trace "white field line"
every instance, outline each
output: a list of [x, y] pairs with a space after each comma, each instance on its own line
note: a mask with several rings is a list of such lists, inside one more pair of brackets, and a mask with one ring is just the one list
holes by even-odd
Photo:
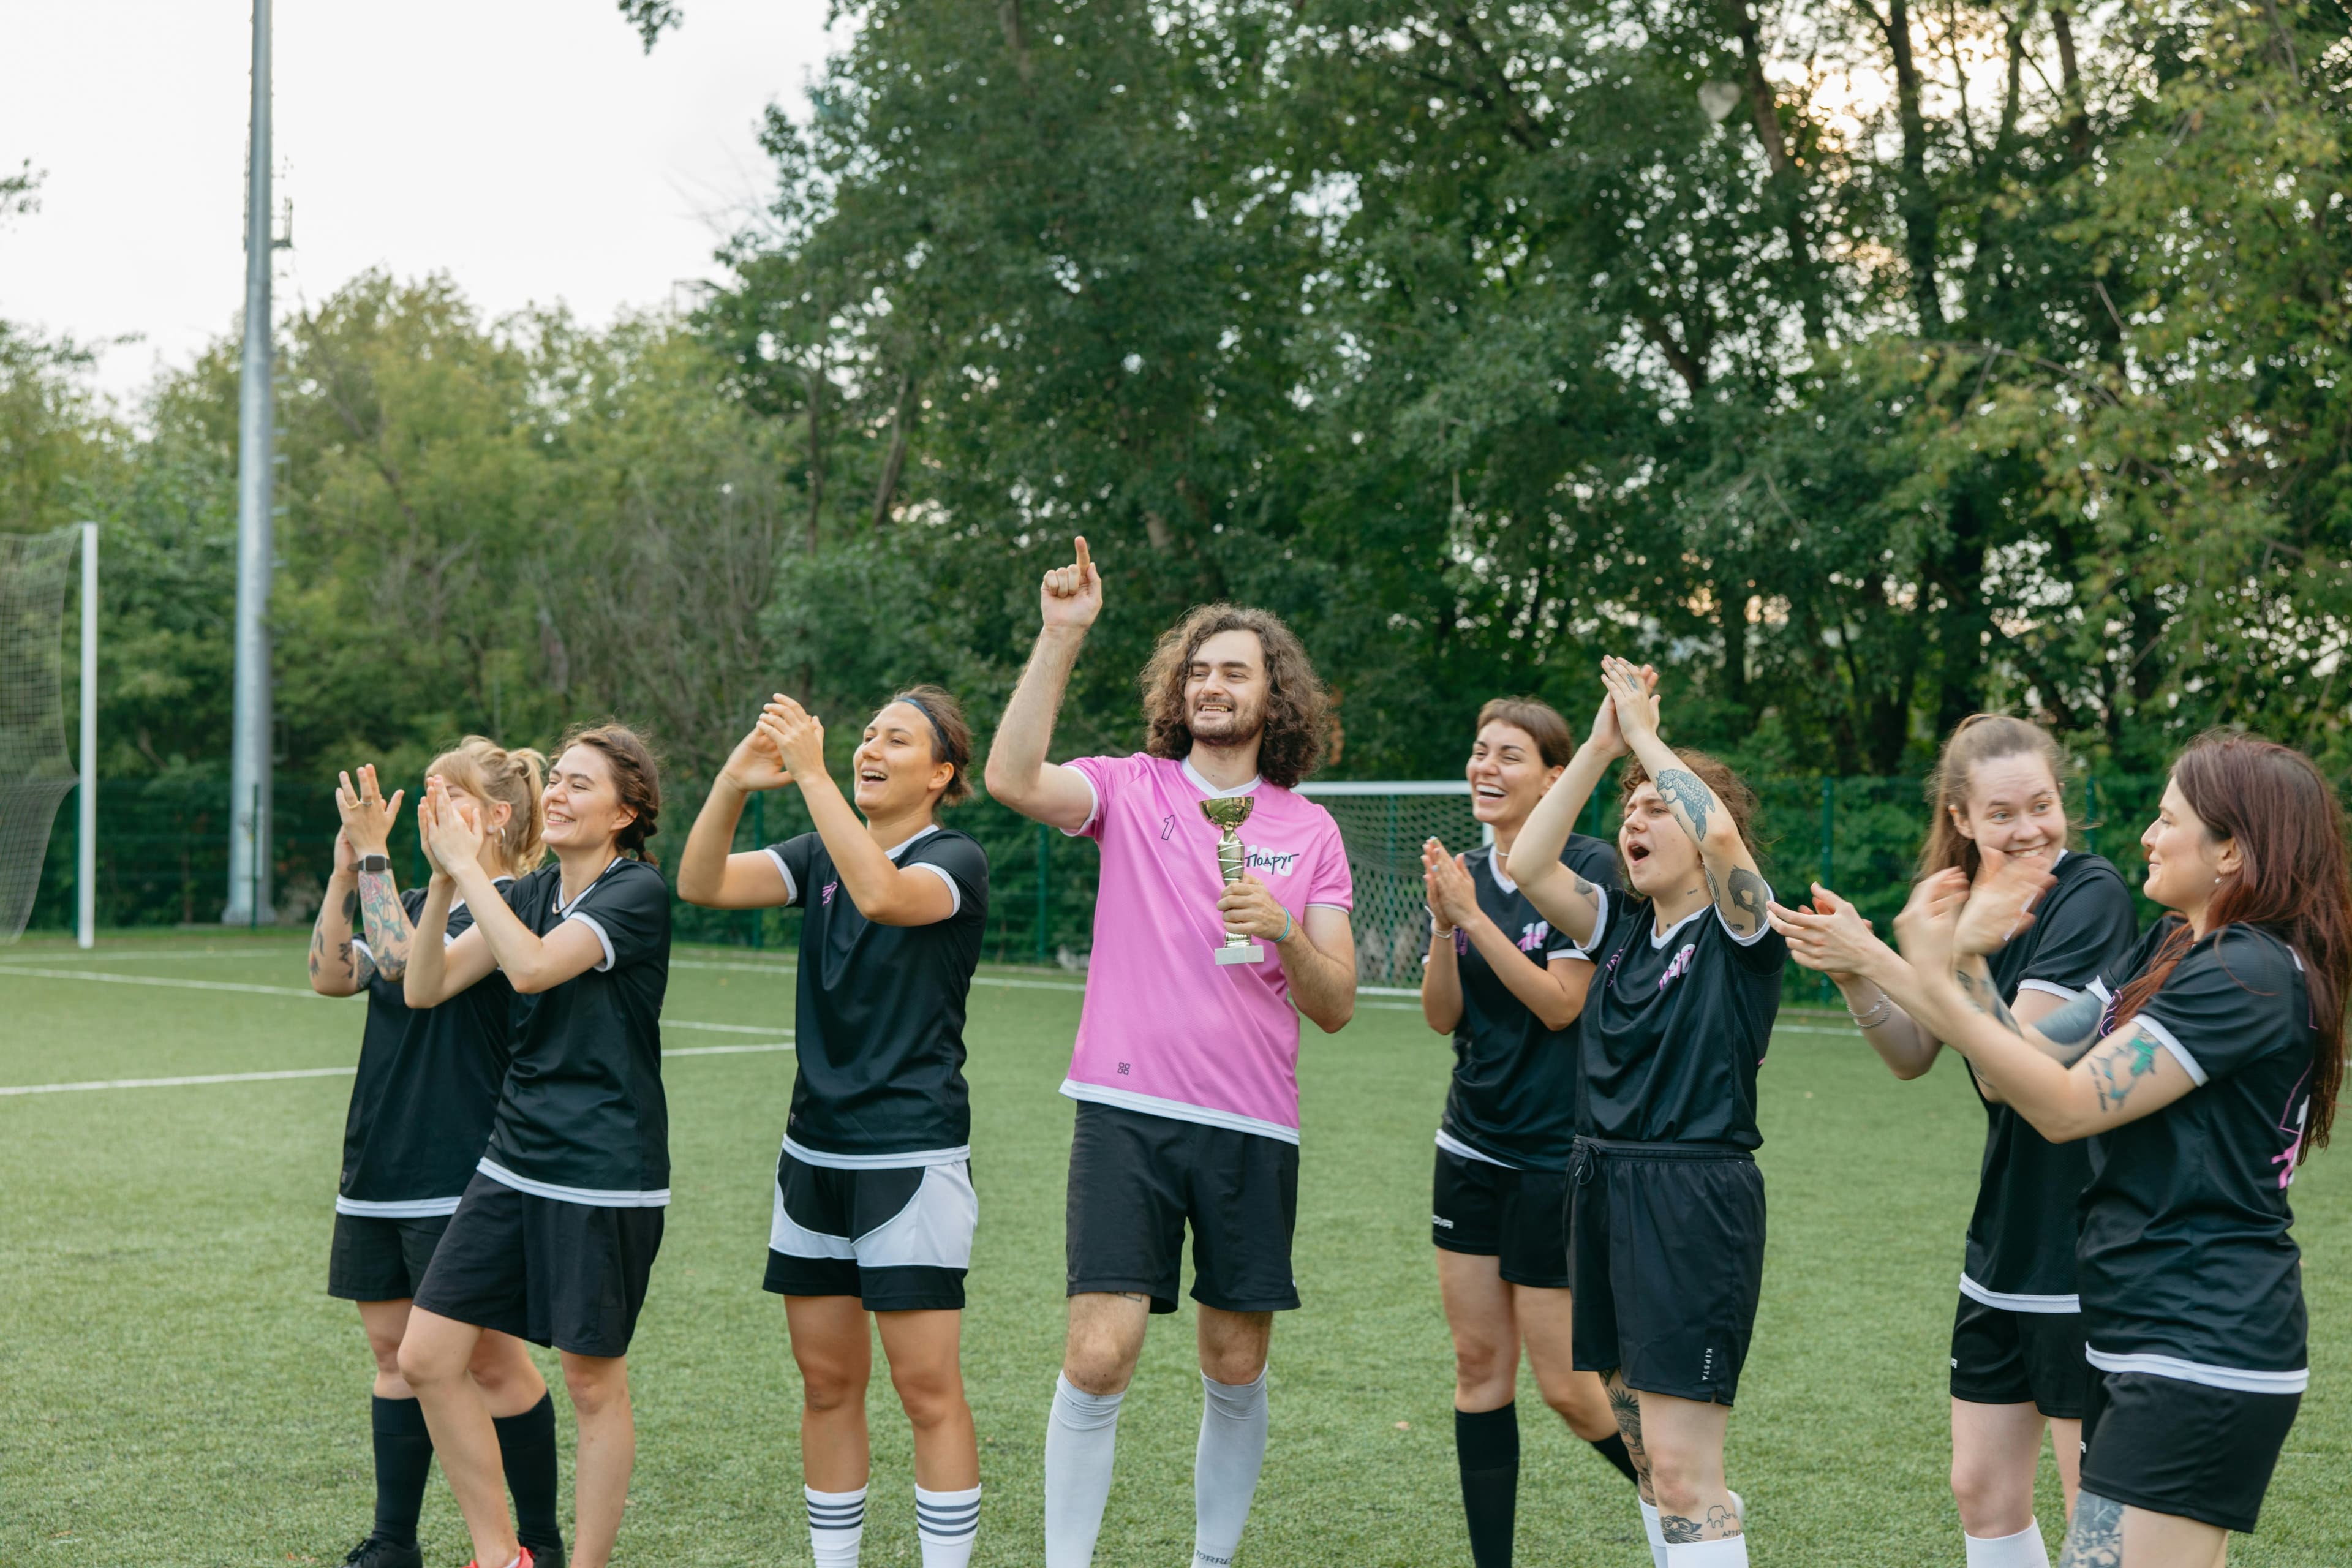
[[[271, 1081], [352, 1075], [354, 1067], [341, 1067], [69, 1082], [0, 1087], [0, 1097], [101, 1090]], [[787, 1040], [667, 1049], [663, 1058], [701, 1057], [793, 1051], [794, 1046]]]

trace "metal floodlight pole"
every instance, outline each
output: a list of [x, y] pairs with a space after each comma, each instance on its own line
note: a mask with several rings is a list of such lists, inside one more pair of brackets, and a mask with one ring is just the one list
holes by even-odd
[[240, 405], [239, 506], [230, 799], [231, 806], [227, 899], [222, 922], [250, 925], [275, 922], [269, 907], [270, 773], [272, 712], [270, 651], [267, 620], [272, 577], [273, 420], [271, 158], [270, 0], [253, 0], [250, 132], [246, 247], [247, 278]]
[[99, 584], [98, 563], [99, 526], [94, 521], [81, 523], [81, 628], [77, 868], [76, 878], [78, 945], [86, 950], [94, 947], [96, 928], [97, 651], [98, 647]]

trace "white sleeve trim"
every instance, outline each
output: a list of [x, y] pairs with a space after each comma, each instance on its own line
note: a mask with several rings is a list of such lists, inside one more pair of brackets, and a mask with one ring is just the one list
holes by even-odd
[[2019, 994], [2033, 992], [2051, 995], [2063, 1001], [2072, 1002], [2082, 993], [2068, 988], [2057, 983], [2037, 979], [2029, 979], [2021, 982], [2017, 988]]
[[1352, 913], [1352, 906], [1326, 900], [1308, 900], [1305, 908], [1321, 908], [1338, 910], [1344, 913]]
[[577, 921], [589, 928], [597, 937], [603, 950], [603, 961], [594, 967], [600, 972], [610, 971], [616, 961], [614, 946], [607, 931], [593, 917], [586, 913], [575, 911], [564, 918], [569, 921]]
[[1576, 943], [1563, 932], [1555, 932], [1569, 943], [1547, 953], [1547, 962], [1566, 956], [1597, 963], [1592, 952], [1600, 946], [1608, 923], [1610, 893], [1606, 888], [1595, 883], [1594, 888], [1597, 905], [1594, 924], [1590, 937], [1584, 943]]
[[[1771, 929], [1769, 921], [1759, 925], [1756, 931], [1743, 937], [1730, 927], [1719, 903], [1710, 905], [1726, 934], [1736, 943], [1743, 947], [1751, 947], [1760, 941]], [[1773, 897], [1768, 885], [1768, 899]]]
[[945, 883], [950, 892], [951, 898], [950, 918], [961, 911], [961, 891], [960, 884], [950, 872], [944, 868], [931, 862], [917, 862], [911, 868], [930, 872]]
[[2111, 1003], [2114, 999], [2103, 978], [2094, 977], [2084, 988], [2104, 1005]]
[[798, 901], [798, 890], [793, 875], [779, 849], [769, 846], [762, 850], [772, 860], [782, 879], [786, 892], [785, 905], [789, 906]]
[[353, 936], [350, 942], [351, 947], [357, 952], [367, 956], [373, 963], [375, 956], [368, 943], [363, 938]]
[[2158, 1042], [2183, 1068], [2197, 1086], [2202, 1087], [2209, 1081], [2208, 1076], [2193, 1056], [2164, 1025], [2142, 1013], [2132, 1020], [2143, 1033]]
[[1083, 770], [1070, 768], [1072, 772], [1085, 783], [1089, 792], [1091, 803], [1089, 812], [1076, 827], [1061, 829], [1065, 836], [1074, 837], [1085, 837], [1101, 813], [1101, 797], [1093, 779]]

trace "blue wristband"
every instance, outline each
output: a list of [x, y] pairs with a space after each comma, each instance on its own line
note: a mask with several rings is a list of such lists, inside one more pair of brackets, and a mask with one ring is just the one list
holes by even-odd
[[1276, 939], [1276, 945], [1286, 940], [1292, 930], [1292, 919], [1289, 912], [1286, 908], [1285, 911], [1286, 922], [1284, 932]]

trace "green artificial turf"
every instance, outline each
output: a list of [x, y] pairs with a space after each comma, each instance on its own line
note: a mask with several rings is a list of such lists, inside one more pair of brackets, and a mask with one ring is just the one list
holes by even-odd
[[[347, 1077], [0, 1097], [0, 1564], [331, 1564], [364, 1532], [371, 1510], [367, 1353], [353, 1311], [322, 1292]], [[1769, 1564], [1957, 1564], [1958, 1523], [1948, 1491], [1947, 1342], [1982, 1119], [1958, 1069], [1898, 1085], [1849, 1030], [1783, 1028], [1762, 1081], [1771, 1241], [1755, 1343], [1730, 1430], [1729, 1477], [1748, 1501], [1752, 1562]], [[1450, 1351], [1426, 1236], [1433, 1129], [1451, 1055], [1406, 1005], [1370, 999], [1339, 1037], [1307, 1032], [1297, 1275], [1306, 1304], [1276, 1327], [1270, 1453], [1240, 1560], [1244, 1565], [1467, 1564], [1452, 1455]], [[797, 1388], [778, 1300], [761, 1292], [772, 1170], [793, 1071], [788, 1053], [682, 1057], [668, 1063], [675, 1204], [631, 1363], [640, 1453], [619, 1561], [678, 1565], [807, 1563], [797, 1458]], [[1057, 1095], [1080, 999], [1068, 980], [1005, 970], [974, 991], [970, 1037], [980, 1230], [964, 1344], [987, 1490], [976, 1563], [1039, 1562], [1040, 1455], [1060, 1348], [1063, 1176], [1072, 1110]], [[301, 990], [301, 946], [287, 937], [178, 932], [108, 939], [93, 955], [38, 939], [0, 952], [0, 1085], [331, 1068], [352, 1061], [361, 1006], [301, 995], [30, 975], [28, 968]], [[2295, 1188], [2312, 1312], [2314, 1379], [2256, 1536], [2233, 1542], [2233, 1564], [2316, 1567], [2352, 1561], [2352, 1513], [2340, 1483], [2352, 1458], [2352, 1233], [2344, 1160], [2321, 1153]], [[1200, 1405], [1189, 1311], [1157, 1322], [1120, 1423], [1118, 1479], [1097, 1560], [1108, 1566], [1189, 1561], [1192, 1448]], [[1524, 1382], [1520, 1562], [1641, 1567], [1648, 1562], [1629, 1487], [1547, 1414]], [[669, 1019], [790, 1030], [791, 972], [774, 958], [682, 948], [668, 998]], [[918, 1564], [908, 1437], [877, 1360], [866, 1563]], [[428, 1563], [455, 1567], [469, 1551], [437, 1479], [424, 1519]], [[671, 1029], [671, 1047], [761, 1043], [763, 1034]], [[2060, 1506], [2046, 1458], [2041, 1519], [2055, 1541]]]

